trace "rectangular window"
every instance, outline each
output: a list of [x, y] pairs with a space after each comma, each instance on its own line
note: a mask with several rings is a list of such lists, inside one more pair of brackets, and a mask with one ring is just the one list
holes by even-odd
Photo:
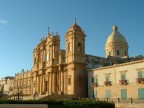
[[98, 83], [98, 78], [96, 76], [94, 79], [94, 83]]
[[120, 53], [119, 55], [119, 50], [117, 50], [117, 54], [119, 57]]
[[122, 99], [126, 99], [127, 97], [127, 89], [121, 89], [121, 97]]
[[94, 91], [93, 94], [93, 98], [97, 98], [97, 91]]
[[138, 74], [138, 78], [143, 78], [142, 71], [139, 71]]
[[125, 74], [126, 73], [121, 73], [121, 80], [125, 80], [126, 79]]
[[105, 93], [105, 98], [110, 98], [111, 97], [111, 93], [110, 90], [106, 90]]
[[94, 81], [94, 77], [92, 77], [92, 84]]
[[106, 82], [109, 82], [110, 76], [108, 75], [106, 75]]
[[127, 53], [125, 50], [125, 55], [126, 57]]
[[138, 98], [140, 99], [144, 99], [144, 88], [138, 88]]

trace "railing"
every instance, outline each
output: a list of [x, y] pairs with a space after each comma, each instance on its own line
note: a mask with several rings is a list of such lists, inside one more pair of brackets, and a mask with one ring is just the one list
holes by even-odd
[[98, 83], [94, 83], [90, 86], [93, 87], [97, 87], [98, 85]]
[[128, 80], [121, 80], [118, 82], [122, 85], [127, 85], [128, 84]]
[[143, 83], [144, 85], [144, 78], [136, 78], [137, 83]]
[[118, 103], [127, 103], [125, 104], [130, 103], [138, 103], [136, 104], [140, 103], [144, 103], [144, 97], [143, 99], [135, 98], [128, 98], [124, 99], [120, 98], [86, 98], [89, 100], [104, 101]]
[[104, 84], [106, 86], [111, 86], [111, 81], [105, 81]]

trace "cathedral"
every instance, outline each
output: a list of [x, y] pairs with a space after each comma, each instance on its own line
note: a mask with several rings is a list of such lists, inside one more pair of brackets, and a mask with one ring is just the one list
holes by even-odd
[[32, 69], [30, 72], [23, 72], [16, 74], [15, 82], [15, 88], [18, 88], [18, 84], [20, 89], [23, 85], [23, 82], [18, 79], [23, 79], [24, 74], [28, 73], [30, 74], [28, 78], [30, 82], [30, 86], [24, 90], [22, 87], [22, 90], [23, 94], [32, 94], [36, 92], [39, 94], [46, 94], [50, 95], [55, 94], [64, 94], [76, 96], [81, 97], [86, 97], [87, 93], [87, 73], [85, 59], [85, 34], [84, 32], [79, 25], [75, 22], [70, 28], [67, 32], [65, 36], [66, 42], [66, 49], [64, 50], [60, 49], [60, 38], [59, 34], [54, 35], [53, 33], [49, 33], [47, 37], [42, 39], [41, 40], [41, 41], [33, 51], [34, 61]]
[[143, 66], [144, 62], [143, 60], [143, 56], [133, 57], [129, 57], [128, 52], [128, 44], [125, 37], [119, 32], [117, 26], [113, 26], [113, 32], [108, 38], [105, 45], [106, 57], [101, 57], [88, 54], [85, 54], [85, 39], [86, 35], [80, 26], [79, 26], [76, 21], [74, 23], [66, 33], [65, 37], [66, 41], [66, 49], [64, 50], [60, 49], [60, 34], [48, 33], [47, 38], [42, 38], [40, 42], [33, 51], [33, 56], [34, 58], [32, 70], [28, 71], [23, 70], [19, 73], [15, 75], [14, 82], [14, 94], [19, 89], [23, 95], [31, 95], [37, 92], [38, 94], [43, 95], [52, 95], [56, 94], [63, 95], [70, 95], [76, 97], [102, 98], [112, 98], [119, 97], [126, 98], [132, 96], [129, 94], [127, 97], [127, 92], [132, 93], [132, 91], [128, 91], [133, 87], [137, 87], [137, 90], [139, 90], [138, 95], [134, 97], [140, 97], [144, 96], [144, 91], [139, 91], [144, 89], [143, 80], [143, 71], [144, 67]]

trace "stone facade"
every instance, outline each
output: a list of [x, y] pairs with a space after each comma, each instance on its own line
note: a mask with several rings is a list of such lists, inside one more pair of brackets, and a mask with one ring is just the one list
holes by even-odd
[[14, 80], [13, 79], [14, 85], [13, 94], [16, 95], [19, 91], [20, 95], [29, 95], [33, 94], [32, 89], [33, 87], [32, 82], [33, 80], [32, 75], [32, 71], [27, 71], [25, 72], [23, 68], [22, 71], [20, 73], [16, 74]]
[[90, 70], [89, 73], [88, 77], [89, 77], [88, 87], [89, 92], [88, 96], [91, 98], [114, 98], [127, 99], [131, 98], [138, 99], [136, 98], [140, 99], [144, 98], [144, 77], [143, 79], [144, 73], [144, 60], [138, 60], [140, 61], [135, 61], [121, 64], [117, 64], [112, 66], [104, 67]]
[[[47, 38], [42, 38], [40, 42], [36, 47], [33, 52], [34, 61], [33, 62], [33, 66], [31, 71], [24, 72], [24, 70], [21, 72], [15, 75], [14, 84], [14, 93], [20, 92], [24, 95], [31, 95], [37, 93], [41, 95], [45, 94], [50, 95], [56, 94], [65, 95], [70, 95], [75, 97], [79, 97], [102, 98], [143, 98], [144, 93], [143, 76], [144, 69], [143, 65], [144, 65], [143, 57], [128, 57], [128, 44], [124, 36], [118, 32], [118, 27], [116, 26], [113, 27], [113, 33], [108, 37], [105, 48], [106, 52], [106, 58], [85, 54], [85, 34], [79, 25], [75, 22], [70, 28], [67, 32], [65, 36], [66, 42], [66, 49], [64, 50], [60, 49], [60, 36], [57, 32], [56, 34], [52, 33], [48, 33]], [[133, 91], [136, 93], [132, 95]]]
[[32, 76], [33, 74], [33, 92], [37, 92], [41, 94], [46, 94], [46, 93], [50, 95], [53, 94], [65, 94], [77, 96], [85, 96], [86, 92], [84, 91], [85, 85], [83, 85], [85, 80], [84, 81], [85, 73], [85, 53], [85, 35], [81, 28], [75, 22], [73, 26], [69, 29], [65, 37], [66, 39], [66, 50], [61, 50], [60, 47], [60, 37], [58, 34], [54, 35], [53, 33], [48, 35], [45, 39], [42, 39], [40, 43], [34, 50], [34, 62]]
[[[87, 93], [87, 85], [84, 84], [87, 83], [87, 77], [86, 66], [85, 59], [86, 61], [85, 54], [85, 34], [82, 30], [80, 26], [78, 26], [76, 22], [70, 27], [70, 28], [67, 32], [65, 37], [66, 39], [66, 50], [64, 50], [60, 49], [60, 37], [57, 32], [55, 36], [54, 33], [49, 33], [47, 37], [46, 38], [42, 38], [40, 42], [36, 47], [33, 52], [34, 60], [32, 70], [29, 72], [23, 72], [23, 71], [17, 74], [16, 74], [14, 83], [15, 85], [15, 92], [17, 92], [18, 88], [22, 91], [23, 94], [33, 94], [36, 92], [39, 94], [49, 94], [47, 95], [56, 94], [62, 94], [71, 95], [77, 97], [86, 97]], [[30, 86], [25, 86], [24, 82], [28, 82], [27, 81], [31, 82], [25, 84], [30, 84]]]
[[4, 77], [0, 79], [0, 90], [3, 94], [4, 95], [11, 95], [13, 90], [13, 81], [14, 77], [10, 76], [6, 76], [8, 77]]
[[128, 56], [128, 44], [125, 38], [122, 34], [118, 32], [118, 27], [117, 26], [113, 26], [113, 30], [112, 34], [108, 37], [105, 47], [106, 53], [106, 57], [111, 56], [125, 58], [129, 57]]

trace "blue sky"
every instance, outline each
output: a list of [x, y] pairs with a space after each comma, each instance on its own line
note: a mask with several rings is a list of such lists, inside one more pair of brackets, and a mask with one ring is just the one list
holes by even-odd
[[75, 18], [77, 19], [77, 24], [81, 26], [81, 27], [85, 32], [87, 36], [86, 39], [86, 53], [88, 54], [100, 56], [105, 57], [105, 52], [104, 48], [107, 37], [111, 34], [113, 25], [117, 25], [119, 28], [119, 32], [125, 36], [129, 45], [129, 56], [144, 55], [144, 49], [143, 51], [144, 43], [143, 41], [144, 37], [144, 32], [143, 34], [144, 28], [144, 0], [0, 0], [0, 50], [1, 48], [0, 55], [0, 77], [9, 76], [14, 74], [20, 72], [22, 68], [30, 70], [33, 64], [33, 50], [40, 41], [41, 37], [46, 37], [48, 30], [48, 25], [50, 28], [50, 32], [59, 33], [61, 37], [61, 49], [65, 49], [65, 35], [68, 30], [73, 23]]

